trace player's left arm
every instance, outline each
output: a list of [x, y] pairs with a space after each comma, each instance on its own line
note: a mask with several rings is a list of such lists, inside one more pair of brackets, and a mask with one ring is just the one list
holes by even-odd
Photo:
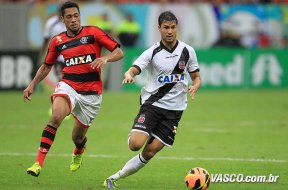
[[98, 43], [105, 48], [111, 52], [106, 55], [98, 58], [97, 58], [91, 63], [90, 64], [91, 68], [94, 69], [96, 68], [97, 69], [101, 68], [109, 62], [113, 62], [122, 59], [124, 54], [117, 41], [116, 41], [105, 33], [105, 32], [97, 27], [94, 27], [92, 32], [94, 33], [94, 36]]
[[195, 96], [197, 92], [201, 85], [201, 80], [199, 71], [195, 71], [197, 72], [193, 72], [189, 73], [190, 76], [192, 80], [192, 85], [188, 87], [188, 91], [190, 96], [191, 96], [192, 100], [196, 99], [195, 98]]
[[187, 49], [188, 47], [190, 57], [188, 61], [188, 70], [190, 77], [192, 81], [192, 85], [188, 87], [188, 92], [191, 97], [193, 101], [197, 92], [201, 85], [201, 80], [199, 70], [200, 72], [199, 67], [195, 50], [192, 47], [188, 46]]
[[106, 55], [98, 58], [93, 61], [90, 65], [93, 69], [98, 68], [96, 69], [101, 68], [106, 64], [108, 63], [106, 62], [112, 62], [117, 61], [123, 58], [124, 53], [123, 52], [118, 46], [117, 48], [113, 50], [113, 51]]

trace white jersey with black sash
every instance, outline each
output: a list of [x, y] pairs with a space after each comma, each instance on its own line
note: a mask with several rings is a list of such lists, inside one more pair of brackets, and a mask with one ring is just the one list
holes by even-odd
[[183, 42], [178, 40], [174, 48], [170, 50], [164, 46], [162, 42], [158, 42], [151, 47], [145, 51], [134, 61], [133, 66], [137, 68], [140, 72], [146, 68], [148, 72], [148, 77], [146, 85], [142, 88], [141, 93], [141, 104], [148, 104], [165, 109], [170, 110], [185, 110], [187, 106], [187, 101], [188, 81], [189, 73], [191, 73], [199, 71], [199, 67], [195, 51], [192, 47]]

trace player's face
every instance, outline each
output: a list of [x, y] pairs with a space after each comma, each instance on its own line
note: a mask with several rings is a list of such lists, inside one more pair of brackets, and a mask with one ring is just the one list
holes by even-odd
[[176, 21], [164, 21], [158, 28], [160, 32], [162, 41], [165, 43], [170, 44], [172, 44], [176, 42], [177, 28], [177, 26]]
[[76, 32], [77, 34], [81, 27], [80, 22], [80, 14], [77, 8], [73, 7], [71, 8], [69, 8], [65, 9], [65, 12], [63, 17], [62, 15], [62, 19], [66, 27], [68, 32], [70, 31], [75, 34]]

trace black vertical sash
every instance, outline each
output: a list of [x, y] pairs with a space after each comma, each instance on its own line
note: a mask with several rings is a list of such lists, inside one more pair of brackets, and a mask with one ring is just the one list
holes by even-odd
[[[152, 95], [146, 100], [144, 104], [146, 105], [150, 105], [157, 101], [163, 97], [175, 86], [177, 82], [173, 82], [171, 83], [167, 83], [160, 87], [156, 93]], [[184, 49], [183, 49], [180, 57], [176, 65], [171, 74], [181, 74], [183, 73], [187, 63], [189, 59], [189, 52], [187, 48], [185, 46]], [[184, 62], [185, 64], [185, 66], [182, 70], [182, 67], [180, 68], [179, 64]]]

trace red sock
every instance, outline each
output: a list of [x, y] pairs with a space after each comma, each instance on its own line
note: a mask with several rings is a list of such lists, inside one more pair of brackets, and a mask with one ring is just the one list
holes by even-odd
[[85, 138], [81, 144], [77, 144], [75, 145], [76, 147], [74, 149], [74, 155], [78, 154], [82, 154], [83, 153], [85, 149], [85, 145], [87, 141], [87, 137], [85, 137]]
[[36, 157], [36, 162], [39, 162], [39, 165], [42, 167], [44, 160], [51, 146], [52, 145], [56, 134], [57, 128], [52, 127], [54, 126], [47, 125], [43, 131], [41, 139], [40, 146], [38, 152], [37, 159]]
[[82, 154], [84, 152], [85, 148], [80, 149], [74, 148], [74, 155], [78, 154]]

